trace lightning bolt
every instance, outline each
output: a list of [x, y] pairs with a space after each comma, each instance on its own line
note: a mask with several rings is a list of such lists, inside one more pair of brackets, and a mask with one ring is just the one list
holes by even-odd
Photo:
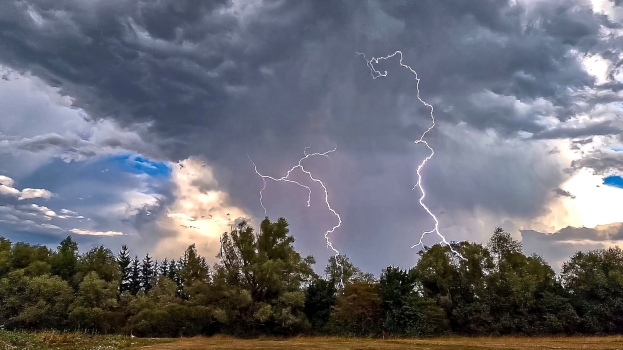
[[420, 96], [420, 79], [417, 72], [411, 67], [403, 63], [403, 55], [401, 51], [397, 51], [394, 53], [384, 57], [372, 57], [369, 61], [363, 53], [355, 52], [359, 55], [363, 56], [370, 70], [373, 79], [387, 76], [387, 71], [380, 72], [373, 66], [381, 60], [387, 60], [399, 55], [399, 65], [407, 69], [415, 76], [417, 93], [417, 99], [430, 110], [430, 115], [432, 122], [431, 126], [421, 135], [419, 139], [414, 142], [416, 144], [424, 144], [431, 153], [419, 164], [416, 171], [418, 179], [416, 184], [413, 189], [419, 188], [421, 195], [419, 203], [434, 221], [435, 224], [433, 229], [422, 233], [420, 237], [419, 242], [411, 247], [412, 248], [423, 246], [423, 239], [427, 234], [435, 233], [439, 236], [443, 244], [447, 245], [454, 254], [464, 260], [461, 254], [454, 250], [443, 235], [439, 232], [439, 222], [436, 217], [424, 202], [426, 194], [422, 184], [422, 177], [421, 170], [426, 164], [435, 154], [434, 150], [424, 138], [435, 126], [434, 107], [430, 104], [424, 101]]
[[328, 190], [323, 181], [313, 176], [314, 175], [303, 166], [303, 161], [310, 158], [319, 156], [328, 157], [329, 154], [335, 152], [337, 147], [331, 150], [325, 152], [307, 153], [307, 149], [311, 147], [305, 147], [304, 152], [304, 157], [301, 158], [296, 165], [289, 169], [284, 176], [278, 178], [260, 173], [252, 159], [248, 156], [254, 167], [255, 173], [263, 179], [263, 186], [259, 193], [261, 206], [264, 210], [265, 216], [267, 215], [267, 210], [263, 202], [263, 192], [266, 188], [266, 179], [278, 182], [285, 182], [294, 184], [307, 190], [308, 194], [307, 201], [307, 206], [311, 207], [311, 197], [312, 191], [310, 187], [294, 180], [290, 179], [290, 175], [297, 169], [299, 169], [308, 176], [311, 181], [320, 184], [324, 191], [324, 197], [326, 206], [337, 219], [338, 223], [330, 229], [326, 231], [324, 236], [328, 247], [335, 253], [336, 258], [340, 253], [333, 245], [329, 237], [335, 230], [341, 226], [342, 222], [340, 215], [331, 207], [329, 200], [329, 195]]

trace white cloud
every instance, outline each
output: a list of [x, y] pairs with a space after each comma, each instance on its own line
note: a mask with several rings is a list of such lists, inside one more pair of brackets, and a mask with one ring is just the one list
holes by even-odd
[[76, 219], [84, 219], [84, 216], [80, 215], [76, 212], [71, 210], [65, 209], [61, 209], [60, 211], [60, 215], [57, 215], [58, 218], [63, 219], [73, 218]]
[[580, 58], [581, 62], [585, 69], [587, 73], [595, 78], [597, 84], [605, 84], [608, 80], [608, 70], [612, 63], [608, 60], [597, 54], [593, 55], [587, 55]]
[[609, 0], [591, 0], [592, 7], [594, 12], [597, 13], [606, 15], [611, 21], [616, 22], [623, 23], [623, 8], [620, 6], [616, 6], [615, 1]]
[[0, 184], [8, 187], [12, 187], [14, 183], [14, 180], [4, 175], [0, 175]]
[[39, 198], [50, 199], [53, 195], [53, 193], [47, 190], [43, 189], [24, 188], [19, 196], [19, 200], [30, 199]]
[[149, 124], [133, 125], [132, 129], [125, 129], [108, 119], [96, 123], [90, 122], [87, 113], [81, 109], [72, 107], [73, 100], [68, 96], [62, 95], [59, 89], [48, 85], [40, 79], [27, 74], [23, 75], [0, 65], [0, 73], [11, 77], [7, 80], [0, 79], [0, 103], [2, 107], [0, 129], [0, 154], [14, 156], [15, 162], [11, 168], [11, 175], [17, 178], [30, 174], [40, 166], [49, 162], [50, 157], [58, 157], [66, 161], [81, 161], [94, 157], [115, 153], [124, 150], [135, 151], [145, 155], [157, 154], [156, 148], [145, 143], [139, 135], [147, 130]]
[[34, 205], [24, 205], [16, 207], [9, 205], [0, 206], [0, 222], [17, 231], [23, 231], [41, 233], [59, 234], [65, 231], [65, 230], [55, 225], [49, 223], [49, 221], [56, 216], [55, 212], [46, 207], [33, 204]]
[[18, 200], [30, 199], [39, 198], [50, 199], [54, 194], [48, 190], [42, 189], [26, 188], [21, 191], [13, 187], [14, 182], [13, 179], [3, 175], [0, 175], [0, 195], [8, 196], [12, 196], [18, 198]]
[[20, 195], [20, 191], [12, 187], [11, 187], [4, 185], [0, 185], [0, 195], [10, 196], [14, 196], [16, 197]]
[[20, 206], [18, 208], [23, 210], [35, 212], [48, 217], [56, 217], [57, 215], [54, 211], [44, 206], [40, 206], [36, 204], [32, 204], [28, 205]]
[[120, 236], [124, 234], [122, 232], [114, 231], [96, 231], [85, 229], [71, 229], [69, 231], [75, 234], [81, 235], [100, 236]]
[[44, 224], [40, 224], [40, 228], [41, 227], [45, 229], [60, 231], [63, 231], [63, 229], [55, 225], [51, 224], [43, 223]]

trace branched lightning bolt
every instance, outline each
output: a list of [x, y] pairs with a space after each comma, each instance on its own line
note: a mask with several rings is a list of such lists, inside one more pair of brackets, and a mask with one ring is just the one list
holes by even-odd
[[418, 243], [411, 247], [414, 248], [423, 245], [423, 238], [428, 234], [435, 233], [440, 237], [442, 242], [448, 246], [454, 254], [462, 259], [464, 259], [461, 254], [454, 250], [443, 235], [439, 232], [439, 221], [423, 201], [426, 195], [422, 183], [422, 179], [421, 170], [429, 160], [433, 157], [435, 153], [433, 149], [424, 138], [435, 126], [434, 107], [430, 104], [424, 101], [420, 96], [420, 79], [417, 72], [411, 67], [403, 63], [403, 55], [401, 51], [397, 51], [394, 53], [385, 57], [371, 58], [369, 61], [366, 57], [365, 54], [357, 52], [357, 54], [363, 56], [371, 72], [373, 79], [387, 76], [387, 71], [381, 72], [374, 68], [374, 64], [378, 64], [379, 60], [387, 60], [399, 54], [399, 64], [410, 71], [415, 76], [417, 93], [417, 99], [429, 109], [432, 122], [431, 126], [421, 135], [419, 139], [414, 142], [416, 145], [422, 143], [429, 149], [430, 153], [419, 165], [416, 172], [418, 179], [416, 184], [413, 188], [413, 190], [418, 187], [422, 195], [419, 200], [420, 204], [433, 219], [435, 224], [433, 229], [422, 233]]
[[263, 182], [263, 186], [259, 193], [260, 197], [260, 203], [264, 211], [266, 217], [267, 213], [267, 210], [263, 203], [263, 192], [266, 187], [266, 180], [268, 179], [277, 182], [286, 182], [295, 184], [298, 186], [306, 189], [308, 193], [307, 204], [308, 208], [311, 204], [311, 188], [294, 180], [290, 179], [290, 176], [294, 170], [299, 169], [308, 176], [310, 180], [321, 185], [324, 191], [324, 195], [325, 203], [327, 207], [337, 219], [338, 223], [329, 230], [326, 231], [324, 236], [328, 247], [337, 255], [341, 254], [333, 245], [329, 237], [335, 230], [341, 226], [342, 222], [340, 215], [332, 208], [329, 202], [329, 197], [328, 190], [323, 181], [313, 176], [311, 172], [306, 169], [303, 165], [303, 161], [312, 157], [323, 156], [328, 158], [328, 154], [335, 152], [336, 148], [325, 152], [307, 153], [307, 149], [311, 147], [306, 147], [304, 150], [304, 157], [301, 158], [296, 165], [289, 169], [284, 176], [278, 178], [262, 174], [258, 170], [256, 165], [249, 156], [249, 160], [253, 163], [256, 174], [262, 178]]

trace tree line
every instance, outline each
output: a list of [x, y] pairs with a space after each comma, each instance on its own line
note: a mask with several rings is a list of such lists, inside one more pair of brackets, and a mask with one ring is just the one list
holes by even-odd
[[228, 334], [239, 336], [316, 334], [354, 336], [378, 336], [384, 332], [396, 337], [455, 334], [480, 335], [623, 334], [623, 251], [618, 247], [575, 254], [565, 263], [559, 276], [540, 256], [523, 254], [521, 244], [500, 228], [496, 229], [488, 243], [454, 242], [449, 246], [434, 245], [420, 250], [417, 265], [409, 269], [389, 266], [378, 277], [362, 271], [342, 255], [330, 258], [322, 276], [313, 272], [314, 258], [301, 256], [294, 248], [287, 221], [281, 218], [274, 222], [262, 220], [258, 233], [244, 221], [229, 233], [222, 234], [217, 264], [210, 266], [192, 244], [178, 260], [155, 261], [147, 254], [144, 258], [132, 257], [125, 244], [117, 255], [101, 245], [81, 255], [71, 236], [61, 241], [56, 250], [21, 242], [13, 243], [0, 236], [0, 328], [27, 330], [81, 330], [158, 337]]

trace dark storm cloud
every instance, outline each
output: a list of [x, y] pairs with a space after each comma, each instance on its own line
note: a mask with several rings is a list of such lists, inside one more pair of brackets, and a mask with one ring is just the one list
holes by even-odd
[[561, 197], [566, 197], [570, 198], [575, 199], [576, 197], [568, 191], [564, 190], [560, 188], [557, 188], [552, 191], [554, 192], [556, 196]]
[[567, 172], [572, 173], [584, 168], [590, 168], [598, 175], [604, 175], [613, 172], [619, 172], [623, 171], [623, 155], [621, 152], [597, 150], [587, 154], [586, 156], [578, 160], [572, 161], [570, 168], [566, 169]]
[[[356, 128], [361, 139], [381, 132], [394, 134], [404, 127], [389, 119], [382, 125], [370, 121], [373, 114], [397, 112], [383, 103], [378, 108], [369, 108], [388, 94], [372, 97], [380, 92], [363, 73], [360, 60], [353, 52], [386, 53], [395, 48], [404, 48], [407, 59], [421, 68], [427, 96], [440, 96], [448, 108], [439, 112], [440, 117], [454, 121], [465, 121], [478, 128], [493, 128], [504, 133], [543, 131], [535, 121], [541, 113], [552, 113], [539, 107], [525, 115], [517, 111], [513, 97], [523, 100], [545, 98], [556, 106], [569, 107], [564, 90], [589, 85], [590, 79], [569, 52], [570, 47], [585, 53], [596, 43], [599, 26], [607, 20], [594, 15], [589, 6], [568, 2], [538, 3], [532, 8], [512, 7], [503, 1], [485, 1], [467, 5], [462, 1], [366, 3], [344, 2], [272, 2], [235, 13], [237, 5], [227, 2], [196, 3], [191, 1], [133, 2], [110, 1], [78, 2], [41, 1], [26, 2], [8, 1], [0, 5], [0, 60], [10, 66], [37, 74], [75, 98], [75, 105], [84, 108], [94, 117], [113, 116], [125, 124], [143, 121], [153, 122], [151, 133], [171, 142], [169, 149], [171, 158], [185, 158], [189, 152], [218, 154], [211, 150], [234, 136], [247, 139], [243, 148], [271, 140], [270, 131], [278, 127], [289, 135], [280, 138], [295, 140], [319, 120], [315, 107], [335, 94], [343, 101], [361, 104], [361, 108], [333, 103], [329, 111], [336, 119], [334, 133], [342, 139], [358, 120], [362, 125]], [[364, 84], [354, 97], [330, 88], [349, 87]], [[405, 95], [412, 95], [412, 87], [406, 88], [404, 80], [391, 82], [405, 89]], [[487, 90], [493, 91], [491, 95], [478, 96]]]
[[541, 132], [535, 135], [535, 139], [565, 139], [601, 135], [617, 135], [623, 132], [623, 125], [619, 122], [609, 120], [596, 122], [586, 124], [579, 127], [563, 127]]
[[555, 147], [553, 148], [547, 152], [550, 155], [558, 154], [560, 153], [560, 149], [557, 147]]
[[141, 142], [137, 142], [136, 138], [132, 138], [120, 133], [112, 135], [100, 140], [85, 139], [76, 134], [61, 135], [54, 133], [49, 133], [27, 138], [18, 139], [12, 138], [8, 138], [4, 140], [0, 140], [0, 153], [11, 153], [17, 151], [26, 151], [35, 153], [42, 152], [47, 152], [51, 154], [57, 154], [67, 161], [88, 159], [96, 156], [130, 149], [147, 154], [151, 154], [152, 152], [149, 147], [145, 147]]
[[10, 152], [16, 149], [34, 152], [46, 151], [52, 149], [71, 150], [77, 154], [77, 156], [88, 157], [94, 157], [99, 149], [99, 146], [96, 150], [90, 142], [81, 139], [75, 135], [66, 137], [56, 134], [48, 134], [44, 135], [39, 135], [30, 139], [14, 140], [11, 141], [7, 140], [0, 142], [0, 152]]
[[[595, 15], [587, 1], [512, 2], [493, 0], [473, 2], [460, 1], [325, 2], [305, 1], [244, 2], [230, 1], [89, 1], [0, 1], [0, 64], [36, 75], [73, 98], [74, 105], [85, 110], [92, 118], [113, 118], [123, 126], [145, 123], [151, 126], [140, 133], [144, 141], [159, 145], [165, 158], [175, 161], [197, 154], [213, 165], [220, 185], [242, 206], [256, 208], [258, 184], [246, 155], [250, 155], [261, 167], [279, 172], [298, 160], [298, 147], [336, 145], [345, 162], [331, 164], [333, 171], [345, 176], [333, 178], [332, 188], [351, 199], [339, 199], [354, 230], [349, 237], [375, 235], [365, 229], [391, 230], [395, 227], [384, 227], [385, 219], [414, 212], [416, 196], [411, 191], [414, 163], [425, 154], [411, 144], [430, 124], [427, 110], [414, 98], [415, 83], [394, 60], [379, 65], [379, 70], [388, 70], [388, 77], [373, 81], [359, 52], [378, 57], [402, 49], [406, 62], [419, 71], [423, 99], [435, 105], [440, 128], [447, 127], [450, 131], [430, 133], [431, 144], [437, 147], [439, 163], [431, 162], [430, 197], [436, 206], [456, 210], [482, 207], [519, 216], [539, 214], [552, 191], [564, 180], [556, 165], [538, 157], [548, 150], [507, 141], [526, 131], [540, 138], [581, 137], [593, 132], [607, 133], [608, 123], [587, 130], [549, 129], [541, 120], [552, 115], [564, 122], [597, 102], [589, 98], [581, 108], [576, 105], [577, 92], [594, 87], [595, 79], [586, 73], [576, 56], [581, 53], [609, 52], [614, 58], [620, 48], [599, 34], [601, 26], [614, 27], [605, 16]], [[15, 146], [33, 150], [65, 146], [80, 152], [95, 152], [99, 146], [125, 147], [122, 141], [109, 139], [92, 147], [84, 141], [47, 136], [27, 141], [12, 140]], [[393, 212], [376, 221], [378, 206], [364, 201], [390, 204]], [[138, 209], [135, 224], [145, 226], [146, 212]], [[498, 137], [484, 133], [493, 129]]]

